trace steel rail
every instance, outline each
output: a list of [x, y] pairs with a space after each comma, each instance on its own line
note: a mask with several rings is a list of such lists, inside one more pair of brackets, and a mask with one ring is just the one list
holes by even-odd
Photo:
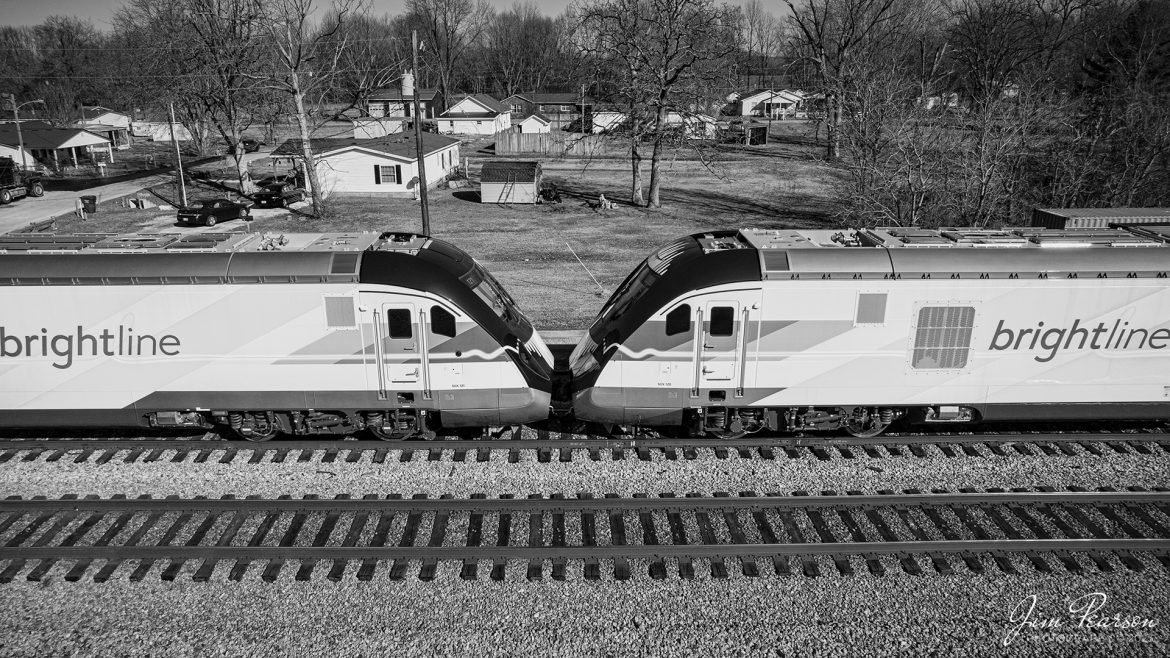
[[120, 560], [201, 559], [258, 561], [265, 560], [290, 560], [433, 559], [437, 560], [552, 559], [670, 558], [675, 557], [700, 558], [781, 556], [961, 553], [994, 553], [1072, 551], [1170, 552], [1170, 539], [1032, 539], [811, 543], [741, 544], [674, 544], [603, 546], [568, 546], [390, 547], [200, 546], [56, 547], [0, 548], [0, 560]]
[[658, 510], [677, 511], [727, 509], [881, 507], [904, 506], [1046, 504], [1170, 504], [1170, 491], [1036, 491], [1030, 492], [999, 492], [794, 496], [758, 496], [591, 498], [519, 498], [445, 499], [441, 498], [255, 499], [178, 499], [156, 498], [92, 499], [0, 499], [0, 513], [17, 513], [67, 511], [106, 511], [165, 512], [169, 511], [366, 512], [464, 512], [537, 511]]
[[644, 437], [630, 438], [580, 438], [518, 439], [457, 439], [428, 441], [408, 440], [295, 440], [264, 442], [194, 439], [0, 439], [0, 450], [111, 450], [161, 449], [170, 450], [240, 450], [269, 452], [287, 450], [375, 451], [380, 450], [436, 450], [635, 449], [646, 448], [707, 449], [881, 446], [1040, 443], [1154, 443], [1170, 445], [1170, 435], [1144, 434], [1004, 434], [996, 435], [924, 436], [820, 439], [772, 437], [748, 437], [737, 439]]

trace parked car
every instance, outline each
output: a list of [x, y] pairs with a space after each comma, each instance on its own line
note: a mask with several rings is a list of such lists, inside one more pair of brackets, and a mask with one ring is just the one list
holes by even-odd
[[225, 198], [199, 200], [179, 210], [177, 216], [178, 222], [184, 224], [197, 224], [211, 227], [225, 220], [250, 217], [251, 204], [245, 201], [235, 201]]
[[[240, 145], [244, 153], [253, 153], [258, 151], [260, 147], [264, 145], [264, 142], [248, 138], [241, 140]], [[228, 154], [235, 154], [235, 145], [229, 145]]]
[[283, 208], [290, 204], [306, 200], [306, 191], [289, 183], [274, 183], [266, 186], [251, 196], [257, 207], [266, 208]]

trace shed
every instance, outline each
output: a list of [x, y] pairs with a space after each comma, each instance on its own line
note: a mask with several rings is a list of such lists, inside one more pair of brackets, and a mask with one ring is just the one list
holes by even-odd
[[547, 133], [551, 132], [551, 122], [545, 117], [539, 114], [532, 114], [522, 119], [515, 124], [519, 132], [527, 134], [530, 133]]
[[1111, 224], [1153, 224], [1170, 223], [1170, 208], [1084, 208], [1042, 209], [1038, 208], [1033, 211], [1031, 225], [1055, 229], [1078, 228], [1107, 228]]
[[511, 204], [516, 203], [534, 204], [538, 201], [542, 173], [540, 163], [536, 161], [488, 161], [482, 166], [480, 191], [481, 203]]

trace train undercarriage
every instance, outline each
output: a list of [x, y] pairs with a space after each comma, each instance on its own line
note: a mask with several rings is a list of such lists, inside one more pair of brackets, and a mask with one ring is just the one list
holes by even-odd
[[255, 442], [268, 441], [282, 434], [298, 436], [333, 435], [343, 436], [366, 430], [376, 437], [385, 440], [395, 440], [412, 438], [433, 439], [441, 424], [439, 412], [423, 409], [363, 410], [343, 410], [325, 411], [309, 409], [301, 410], [173, 411], [155, 412], [148, 415], [148, 424], [157, 427], [190, 427], [207, 428], [224, 427], [240, 438]]
[[896, 422], [903, 420], [918, 423], [963, 423], [976, 422], [978, 414], [972, 408], [953, 405], [905, 408], [901, 407], [850, 406], [836, 407], [738, 408], [710, 407], [689, 411], [684, 417], [684, 426], [692, 434], [713, 436], [726, 439], [733, 439], [762, 431], [797, 432], [844, 431], [855, 437], [866, 438], [878, 436]]

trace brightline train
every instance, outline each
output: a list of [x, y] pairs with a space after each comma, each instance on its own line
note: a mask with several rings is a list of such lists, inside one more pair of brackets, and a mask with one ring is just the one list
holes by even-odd
[[1170, 418], [1170, 279], [1170, 226], [1082, 230], [1006, 229], [739, 230], [701, 233], [678, 239], [651, 254], [617, 289], [572, 352], [567, 371], [554, 372], [552, 354], [504, 288], [468, 255], [442, 240], [399, 233], [211, 234], [0, 236], [0, 295], [8, 312], [0, 323], [0, 427], [149, 426], [227, 427], [243, 438], [262, 440], [281, 434], [346, 434], [365, 429], [382, 438], [431, 437], [434, 432], [547, 421], [552, 403], [555, 421], [651, 427], [730, 438], [757, 431], [844, 431], [860, 436], [874, 436], [896, 422], [953, 424], [1050, 419], [1141, 420]]

